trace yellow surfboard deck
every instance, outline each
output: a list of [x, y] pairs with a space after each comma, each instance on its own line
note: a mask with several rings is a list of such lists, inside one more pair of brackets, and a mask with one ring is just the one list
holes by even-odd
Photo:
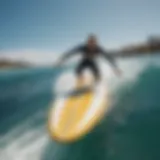
[[61, 97], [57, 98], [56, 102], [53, 103], [49, 114], [48, 125], [49, 133], [54, 140], [61, 142], [71, 142], [76, 140], [80, 138], [89, 132], [99, 121], [103, 116], [105, 112], [107, 105], [107, 94], [106, 89], [104, 85], [100, 85], [93, 91], [89, 91], [79, 95], [75, 96]]

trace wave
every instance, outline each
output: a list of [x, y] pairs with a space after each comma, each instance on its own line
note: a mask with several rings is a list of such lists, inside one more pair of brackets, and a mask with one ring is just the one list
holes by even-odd
[[160, 101], [159, 97], [160, 85], [160, 68], [157, 66], [149, 66], [139, 74], [134, 81], [125, 82], [117, 88], [111, 98], [115, 101], [112, 105], [112, 110], [110, 111], [99, 125], [81, 140], [72, 144], [65, 145], [57, 143], [50, 139], [47, 133], [46, 124], [50, 102], [54, 100], [54, 97], [52, 87], [55, 82], [58, 75], [64, 71], [64, 70], [43, 69], [29, 70], [25, 72], [17, 72], [13, 73], [5, 72], [1, 73], [0, 78], [0, 131], [1, 137], [0, 144], [0, 148], [2, 148], [2, 152], [0, 152], [0, 159], [9, 160], [11, 159], [15, 160], [19, 159], [23, 160], [27, 159], [42, 160], [50, 160], [54, 159], [59, 160], [77, 160], [82, 159], [91, 160], [95, 159], [102, 160], [112, 159], [135, 160], [145, 159], [149, 160], [158, 159], [160, 144], [160, 140], [159, 136], [160, 132]]
[[[116, 159], [129, 160], [141, 160], [143, 159], [152, 160], [156, 157], [157, 159], [159, 154], [158, 148], [160, 147], [160, 140], [159, 136], [160, 130], [160, 101], [159, 97], [160, 81], [160, 68], [153, 66], [149, 66], [137, 77], [136, 81], [123, 84], [117, 91], [114, 96], [116, 97], [116, 101], [113, 105], [111, 111], [104, 119], [94, 130], [81, 140], [75, 143], [66, 145], [56, 144], [56, 149], [53, 146], [53, 142], [50, 142], [46, 148], [43, 155], [42, 160], [50, 160], [54, 159], [61, 160], [82, 160], [80, 159], [89, 160], [97, 159], [100, 160]], [[55, 154], [54, 150], [56, 150]]]

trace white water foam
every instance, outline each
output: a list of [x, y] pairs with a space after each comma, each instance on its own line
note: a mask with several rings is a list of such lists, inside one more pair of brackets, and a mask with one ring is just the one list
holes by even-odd
[[49, 142], [49, 138], [46, 133], [46, 129], [43, 125], [38, 127], [32, 128], [30, 129], [29, 127], [32, 121], [39, 120], [40, 117], [41, 119], [42, 113], [38, 113], [33, 117], [31, 119], [27, 120], [16, 127], [5, 135], [3, 136], [1, 136], [0, 143], [0, 159], [3, 160], [26, 160], [30, 159], [34, 160], [38, 160], [41, 158], [43, 151], [45, 147], [48, 143]]

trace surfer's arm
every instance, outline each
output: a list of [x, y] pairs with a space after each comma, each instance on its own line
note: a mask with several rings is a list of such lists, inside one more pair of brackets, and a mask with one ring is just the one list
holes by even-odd
[[76, 47], [65, 53], [63, 55], [60, 60], [61, 62], [66, 60], [71, 57], [77, 54], [79, 54], [77, 53], [81, 51], [81, 46], [77, 46], [79, 47]]
[[118, 68], [116, 64], [115, 60], [112, 55], [104, 50], [105, 49], [99, 48], [99, 51], [102, 56], [108, 61], [109, 61], [111, 65], [115, 68]]
[[99, 51], [104, 58], [108, 61], [109, 61], [112, 67], [117, 74], [120, 74], [120, 71], [116, 63], [114, 56], [104, 50], [105, 49], [99, 48]]

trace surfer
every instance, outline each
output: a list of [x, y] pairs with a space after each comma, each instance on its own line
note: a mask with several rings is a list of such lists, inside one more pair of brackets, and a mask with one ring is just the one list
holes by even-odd
[[98, 43], [97, 38], [95, 35], [89, 35], [87, 39], [87, 40], [86, 44], [80, 45], [79, 46], [74, 48], [68, 52], [63, 55], [60, 60], [58, 64], [59, 65], [61, 65], [65, 60], [74, 55], [77, 54], [81, 53], [83, 57], [81, 62], [77, 65], [76, 72], [76, 76], [77, 74], [78, 79], [83, 81], [83, 77], [82, 72], [83, 74], [84, 69], [89, 68], [92, 72], [95, 78], [95, 80], [96, 82], [100, 80], [101, 78], [100, 72], [98, 67], [95, 61], [96, 59], [99, 55], [104, 57], [105, 59], [109, 61], [113, 68], [114, 73], [119, 76], [121, 75], [121, 72], [117, 66], [113, 57], [112, 55], [107, 52], [101, 47], [100, 47]]

